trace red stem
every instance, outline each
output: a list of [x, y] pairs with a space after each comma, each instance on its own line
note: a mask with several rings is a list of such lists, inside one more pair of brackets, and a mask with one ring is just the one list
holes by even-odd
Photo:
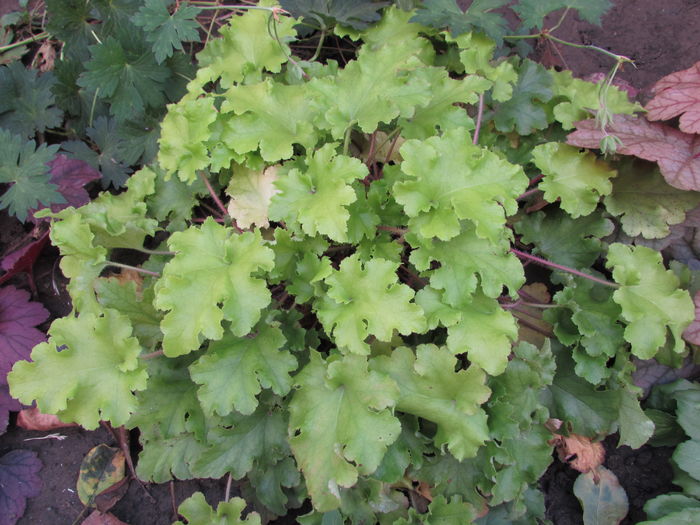
[[573, 275], [579, 276], [609, 287], [619, 288], [619, 284], [602, 279], [593, 276], [566, 266], [560, 265], [530, 254], [518, 250], [512, 247], [510, 251], [520, 258], [526, 259], [542, 266], [552, 268], [569, 273]]

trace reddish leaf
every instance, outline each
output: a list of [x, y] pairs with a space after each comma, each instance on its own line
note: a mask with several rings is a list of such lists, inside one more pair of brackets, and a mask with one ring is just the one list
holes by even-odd
[[37, 474], [42, 469], [42, 464], [35, 452], [22, 450], [14, 450], [0, 457], [0, 525], [15, 525], [24, 512], [26, 505], [26, 499], [37, 495], [41, 488], [41, 480]]
[[103, 513], [98, 510], [94, 510], [82, 523], [82, 525], [127, 525], [126, 523], [118, 519], [117, 517], [110, 513]]
[[0, 285], [18, 273], [25, 272], [29, 274], [31, 283], [33, 288], [32, 270], [35, 262], [41, 252], [49, 237], [49, 233], [47, 230], [40, 238], [9, 254], [3, 257], [0, 267], [6, 272], [0, 278]]
[[45, 340], [45, 335], [34, 327], [47, 319], [49, 315], [48, 311], [39, 303], [31, 302], [28, 292], [9, 286], [0, 288], [0, 383], [6, 383], [6, 377], [15, 362], [19, 360], [28, 360], [32, 349], [35, 345]]
[[4, 379], [0, 383], [0, 435], [6, 431], [9, 419], [9, 411], [17, 411], [21, 409], [21, 404], [9, 395], [9, 388], [7, 384], [4, 384]]
[[700, 345], [700, 291], [697, 291], [694, 297], [695, 311], [695, 319], [686, 329], [683, 334], [683, 338], [687, 341], [691, 343], [696, 345]]
[[[616, 136], [622, 140], [623, 144], [617, 148], [617, 152], [626, 155], [633, 155], [646, 160], [658, 162], [662, 174], [667, 182], [674, 187], [684, 190], [700, 191], [700, 136], [686, 134], [671, 127], [657, 123], [650, 123], [646, 119], [625, 115], [616, 115], [613, 124], [607, 128], [607, 134]], [[576, 123], [577, 131], [568, 135], [567, 142], [573, 145], [593, 149], [598, 149], [604, 134], [598, 127], [594, 118]]]
[[[49, 164], [51, 176], [50, 182], [56, 185], [60, 194], [65, 198], [66, 202], [61, 204], [54, 204], [50, 207], [53, 213], [70, 206], [79, 207], [89, 202], [90, 198], [88, 194], [83, 187], [90, 182], [101, 178], [101, 173], [82, 160], [68, 158], [66, 155], [58, 154]], [[36, 223], [43, 220], [48, 220], [48, 218], [38, 219], [34, 217], [35, 210], [31, 210], [29, 214], [29, 219]]]
[[688, 69], [670, 74], [657, 82], [652, 89], [655, 96], [646, 106], [648, 119], [653, 121], [660, 120], [668, 120], [680, 115], [679, 128], [686, 133], [700, 133], [700, 61]]
[[32, 408], [24, 409], [19, 412], [17, 419], [17, 426], [26, 430], [45, 431], [53, 430], [59, 428], [78, 426], [74, 423], [64, 423], [55, 415], [41, 413], [38, 408], [34, 407]]

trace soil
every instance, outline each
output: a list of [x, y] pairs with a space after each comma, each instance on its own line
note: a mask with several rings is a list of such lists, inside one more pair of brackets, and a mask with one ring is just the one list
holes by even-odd
[[[602, 19], [602, 28], [585, 23], [570, 14], [554, 35], [576, 43], [595, 45], [633, 59], [637, 67], [628, 66], [618, 75], [647, 96], [654, 82], [672, 72], [687, 68], [700, 59], [700, 0], [613, 0], [614, 8]], [[43, 488], [38, 496], [29, 500], [21, 525], [68, 525], [80, 522], [82, 507], [74, 491], [81, 460], [92, 447], [103, 442], [116, 447], [113, 436], [105, 429], [90, 432], [75, 427], [57, 430], [65, 439], [26, 440], [44, 436], [47, 432], [30, 432], [17, 428], [11, 421], [9, 431], [0, 437], [0, 455], [17, 448], [36, 451], [44, 465], [42, 472]], [[615, 473], [629, 496], [630, 512], [623, 525], [638, 523], [645, 519], [642, 507], [647, 500], [659, 494], [679, 490], [671, 483], [670, 450], [645, 446], [638, 450], [615, 446], [615, 437], [606, 439], [607, 456], [606, 465]], [[125, 496], [113, 509], [114, 515], [130, 525], [151, 525], [170, 524], [175, 518], [173, 507], [197, 490], [202, 490], [212, 504], [223, 498], [226, 483], [222, 480], [195, 480], [143, 487], [132, 481]], [[539, 483], [545, 493], [548, 517], [556, 525], [582, 524], [581, 508], [573, 495], [572, 486], [578, 473], [556, 459]], [[65, 292], [65, 281], [57, 265], [57, 252], [48, 245], [38, 262], [35, 273], [38, 295], [35, 299], [43, 303], [55, 318], [70, 312], [70, 303]], [[612, 60], [592, 51], [559, 46], [555, 49], [539, 46], [536, 54], [549, 65], [570, 69], [580, 78], [595, 73], [606, 73], [612, 65]], [[4, 213], [0, 214], [0, 257], [30, 232]], [[0, 0], [0, 16], [17, 8], [19, 0]], [[26, 288], [26, 278], [19, 276], [11, 284]]]

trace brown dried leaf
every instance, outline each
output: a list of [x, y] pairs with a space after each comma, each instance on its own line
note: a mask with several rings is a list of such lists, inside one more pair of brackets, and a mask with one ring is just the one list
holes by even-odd
[[[670, 185], [683, 190], [700, 191], [700, 136], [686, 134], [671, 127], [657, 123], [651, 123], [643, 118], [624, 115], [616, 115], [612, 124], [607, 129], [607, 134], [616, 136], [622, 140], [623, 145], [617, 148], [617, 153], [634, 156], [647, 160], [657, 162], [664, 178]], [[568, 135], [567, 142], [572, 145], [597, 150], [604, 135], [593, 118], [575, 124], [578, 130]]]
[[646, 106], [648, 112], [647, 119], [652, 121], [661, 120], [668, 120], [680, 115], [679, 128], [686, 133], [700, 133], [700, 61], [688, 69], [670, 74], [657, 82], [652, 89], [655, 96]]
[[30, 408], [21, 410], [18, 415], [16, 425], [26, 430], [43, 431], [48, 431], [60, 428], [79, 426], [75, 423], [64, 423], [55, 415], [41, 413], [37, 407]]
[[580, 472], [585, 473], [590, 471], [596, 468], [602, 464], [605, 458], [605, 454], [603, 446], [600, 442], [593, 442], [587, 437], [571, 433], [569, 436], [554, 434], [554, 438], [550, 441], [556, 448], [559, 458], [562, 462], [568, 462], [571, 467]]
[[49, 40], [45, 40], [41, 45], [37, 52], [35, 60], [38, 62], [38, 68], [41, 72], [45, 72], [53, 70], [56, 56], [56, 51]]
[[82, 525], [129, 525], [124, 522], [120, 520], [110, 513], [103, 513], [98, 510], [94, 510], [82, 523]]
[[695, 311], [695, 320], [687, 327], [683, 333], [683, 338], [688, 342], [696, 345], [700, 345], [700, 291], [697, 291], [694, 297]]

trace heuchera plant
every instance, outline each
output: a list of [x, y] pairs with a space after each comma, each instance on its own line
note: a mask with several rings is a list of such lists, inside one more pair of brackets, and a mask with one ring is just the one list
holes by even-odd
[[[335, 28], [336, 32], [357, 42], [357, 56], [343, 67], [334, 61], [306, 62], [292, 56], [288, 43], [295, 35], [293, 19], [257, 8], [237, 17], [198, 55], [199, 69], [184, 98], [170, 107], [163, 123], [157, 162], [132, 175], [124, 194], [104, 194], [85, 206], [53, 213], [52, 242], [60, 248], [75, 312], [53, 323], [48, 341], [33, 348], [32, 362], [19, 361], [9, 375], [12, 396], [90, 429], [102, 420], [140, 430], [139, 477], [153, 481], [230, 475], [242, 483], [242, 496], [265, 515], [283, 515], [309, 497], [313, 508], [299, 523], [465, 523], [495, 519], [524, 524], [543, 514], [543, 500], [535, 484], [552, 460], [548, 418], [563, 420], [562, 430], [597, 438], [619, 431], [621, 443], [639, 448], [653, 434], [654, 425], [641, 409], [632, 379], [634, 357], [676, 363], [688, 352], [681, 333], [694, 318], [694, 305], [676, 274], [665, 267], [660, 253], [618, 233], [625, 191], [634, 167], [613, 165], [564, 141], [575, 122], [599, 112], [631, 114], [641, 109], [612, 87], [600, 98], [597, 86], [519, 58], [493, 60], [494, 42], [475, 32], [457, 36], [410, 21], [414, 14], [390, 7], [377, 25], [363, 31]], [[213, 511], [200, 496], [188, 501], [183, 516], [228, 516], [236, 524], [245, 503], [237, 498]], [[680, 221], [698, 201], [694, 194], [681, 205], [682, 218], [652, 217], [659, 232]], [[143, 279], [119, 279], [105, 270], [137, 262]], [[647, 170], [644, 180], [667, 187], [659, 172]], [[553, 272], [526, 272], [522, 262], [542, 264]]]

